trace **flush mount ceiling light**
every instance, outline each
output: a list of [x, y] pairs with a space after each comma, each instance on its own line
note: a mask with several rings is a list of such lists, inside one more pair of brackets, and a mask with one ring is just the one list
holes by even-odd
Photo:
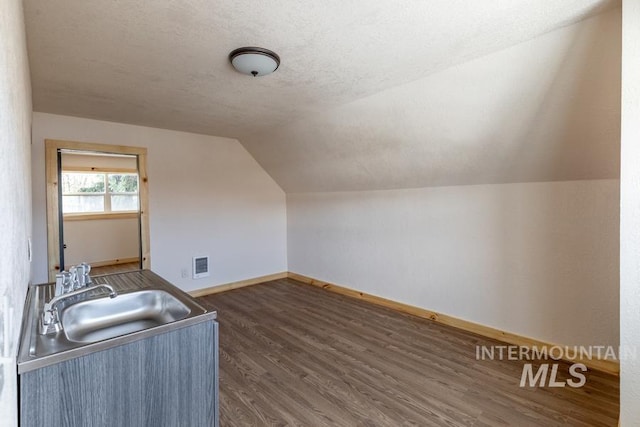
[[234, 68], [239, 72], [244, 74], [256, 76], [263, 76], [273, 72], [280, 66], [280, 57], [274, 52], [267, 49], [256, 47], [244, 47], [233, 50], [229, 55], [229, 59]]

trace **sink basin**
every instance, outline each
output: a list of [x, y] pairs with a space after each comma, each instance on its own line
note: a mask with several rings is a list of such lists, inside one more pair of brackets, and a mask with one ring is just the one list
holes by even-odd
[[60, 320], [67, 339], [72, 342], [89, 343], [100, 341], [166, 324], [186, 318], [191, 310], [177, 298], [163, 290], [143, 290], [124, 294], [121, 294], [114, 298], [101, 298], [79, 302], [65, 308], [60, 314]]
[[98, 291], [62, 300], [58, 305], [58, 317], [64, 329], [54, 334], [41, 334], [40, 330], [44, 307], [55, 296], [55, 283], [46, 283], [29, 286], [24, 309], [18, 359], [18, 370], [20, 374], [76, 358], [170, 332], [206, 321], [215, 320], [216, 312], [205, 308], [191, 297], [150, 270], [137, 270], [129, 272], [94, 277], [95, 285], [108, 284], [119, 294], [113, 299]]

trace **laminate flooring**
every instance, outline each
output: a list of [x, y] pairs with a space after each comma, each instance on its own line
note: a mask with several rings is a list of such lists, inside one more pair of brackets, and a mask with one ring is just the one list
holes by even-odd
[[[221, 427], [242, 426], [454, 426], [617, 426], [619, 407], [619, 378], [589, 370], [585, 386], [579, 388], [519, 387], [524, 362], [503, 360], [476, 360], [476, 345], [504, 345], [504, 343], [299, 283], [289, 278], [199, 298], [200, 303], [218, 311], [220, 327], [220, 417]], [[559, 379], [568, 379], [568, 364], [560, 363]]]
[[92, 267], [91, 272], [90, 271], [91, 276], [95, 276], [108, 274], [121, 273], [131, 271], [139, 270], [140, 266], [139, 262], [130, 262], [132, 263], [127, 263], [97, 267]]

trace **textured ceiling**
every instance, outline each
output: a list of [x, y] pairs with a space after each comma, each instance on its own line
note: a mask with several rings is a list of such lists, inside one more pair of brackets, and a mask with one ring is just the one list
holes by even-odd
[[[34, 110], [238, 138], [286, 191], [313, 191], [392, 188], [475, 183], [611, 177], [617, 174], [615, 117], [619, 116], [619, 1], [609, 0], [441, 0], [375, 1], [353, 0], [252, 2], [189, 0], [183, 1], [153, 0], [140, 1], [24, 0], [33, 90]], [[234, 72], [226, 57], [233, 48], [254, 44], [275, 50], [283, 60], [275, 74], [257, 79]]]

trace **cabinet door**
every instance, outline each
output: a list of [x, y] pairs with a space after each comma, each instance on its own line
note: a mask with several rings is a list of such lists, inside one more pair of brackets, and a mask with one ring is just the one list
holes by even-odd
[[205, 322], [110, 349], [102, 351], [22, 374], [20, 378], [20, 418], [22, 427], [63, 426], [101, 427], [106, 426], [154, 426], [188, 426], [193, 427], [218, 425], [218, 326], [216, 322]]

